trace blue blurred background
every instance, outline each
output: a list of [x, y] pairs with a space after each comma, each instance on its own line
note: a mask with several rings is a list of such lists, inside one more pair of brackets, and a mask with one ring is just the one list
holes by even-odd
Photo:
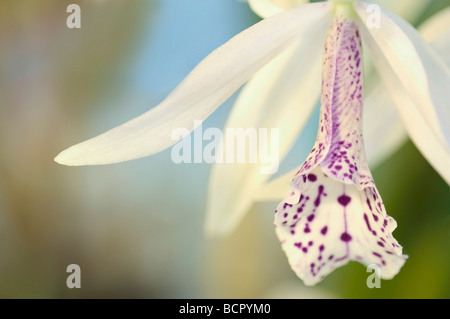
[[[290, 269], [273, 230], [273, 211], [277, 203], [258, 203], [232, 235], [224, 238], [205, 238], [203, 230], [210, 164], [173, 164], [168, 150], [151, 157], [114, 165], [89, 167], [63, 167], [53, 162], [53, 157], [64, 148], [93, 136], [140, 114], [161, 101], [199, 61], [222, 43], [259, 20], [243, 0], [92, 0], [80, 1], [42, 0], [0, 0], [0, 297], [5, 298], [224, 298], [350, 298], [450, 298], [450, 201], [448, 185], [434, 172], [410, 141], [373, 173], [388, 212], [400, 224], [394, 234], [410, 258], [395, 280], [382, 281], [381, 289], [367, 289], [365, 267], [352, 263], [336, 271], [314, 288], [306, 288]], [[281, 168], [283, 172], [302, 162], [314, 142], [317, 127], [312, 120]], [[204, 122], [204, 127], [223, 127], [236, 94]], [[82, 29], [66, 28], [66, 7], [71, 3], [80, 4], [82, 12]], [[81, 266], [82, 289], [66, 288], [66, 266], [73, 263]], [[449, 3], [445, 0], [434, 0], [414, 23], [419, 23]]]

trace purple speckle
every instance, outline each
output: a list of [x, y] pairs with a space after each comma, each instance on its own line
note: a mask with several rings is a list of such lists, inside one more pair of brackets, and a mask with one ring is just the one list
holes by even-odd
[[324, 186], [322, 185], [320, 185], [318, 189], [318, 195], [314, 202], [314, 204], [317, 208], [320, 204], [321, 196], [324, 190]]
[[312, 174], [308, 174], [308, 180], [311, 182], [315, 182], [317, 179], [316, 175]]
[[338, 202], [343, 206], [344, 206], [344, 207], [348, 205], [348, 204], [351, 200], [352, 199], [348, 196], [344, 194], [342, 195], [338, 198]]
[[324, 235], [326, 235], [328, 229], [327, 226], [324, 226], [321, 230], [321, 234]]
[[322, 252], [324, 249], [324, 245], [320, 245], [319, 247], [319, 251]]
[[312, 222], [315, 216], [316, 215], [312, 214], [307, 217], [308, 222]]
[[347, 242], [351, 241], [352, 239], [351, 235], [345, 232], [343, 233], [342, 234], [340, 238], [342, 241]]
[[382, 257], [379, 253], [375, 252], [373, 252], [373, 255], [380, 258]]

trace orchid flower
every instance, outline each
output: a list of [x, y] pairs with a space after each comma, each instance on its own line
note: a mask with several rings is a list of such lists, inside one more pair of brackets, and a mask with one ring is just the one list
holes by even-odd
[[[284, 155], [308, 117], [320, 91], [320, 71], [322, 59], [321, 119], [316, 143], [311, 153], [291, 181], [291, 190], [277, 208], [275, 216], [276, 231], [293, 270], [308, 286], [317, 283], [335, 268], [353, 260], [366, 264], [380, 265], [382, 278], [389, 279], [396, 275], [406, 260], [401, 247], [391, 235], [397, 224], [387, 214], [367, 164], [362, 136], [363, 75], [361, 38], [367, 42], [379, 73], [411, 138], [438, 172], [450, 183], [449, 159], [450, 121], [447, 89], [450, 85], [450, 71], [437, 54], [409, 24], [394, 14], [384, 9], [380, 10], [380, 28], [373, 24], [370, 5], [359, 1], [331, 1], [302, 5], [276, 14], [243, 31], [213, 52], [198, 65], [161, 104], [135, 119], [94, 138], [71, 147], [58, 155], [55, 160], [64, 165], [90, 165], [114, 163], [138, 158], [156, 153], [174, 144], [170, 133], [177, 128], [183, 127], [192, 131], [195, 123], [206, 118], [236, 90], [260, 70], [244, 89], [237, 102], [243, 105], [252, 98], [248, 93], [260, 87], [258, 99], [263, 100], [273, 88], [279, 89], [279, 100], [273, 98], [271, 110], [263, 103], [249, 105], [252, 109], [250, 124], [240, 126], [286, 127], [280, 134], [280, 153]], [[246, 192], [235, 193], [228, 186], [222, 200], [212, 201], [214, 207], [224, 206], [220, 214], [210, 215], [208, 225], [212, 230], [226, 231], [235, 225], [254, 200], [272, 196], [273, 182], [261, 188], [263, 179], [249, 169], [250, 178], [244, 179]], [[296, 72], [299, 76], [292, 82], [280, 81], [287, 72]], [[230, 205], [227, 201], [234, 193], [238, 200]], [[231, 116], [245, 120], [240, 111]], [[213, 173], [212, 179], [220, 182], [219, 174]]]

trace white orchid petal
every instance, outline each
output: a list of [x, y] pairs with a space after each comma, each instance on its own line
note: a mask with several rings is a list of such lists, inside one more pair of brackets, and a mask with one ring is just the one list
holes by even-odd
[[248, 0], [249, 5], [253, 12], [254, 12], [259, 16], [262, 18], [267, 18], [283, 11], [283, 9], [278, 6], [271, 0]]
[[258, 15], [262, 18], [267, 18], [274, 15], [286, 10], [293, 8], [297, 6], [305, 4], [309, 2], [309, 0], [248, 0], [249, 5], [252, 10]]
[[364, 100], [363, 111], [363, 131], [366, 153], [370, 168], [373, 168], [380, 164], [402, 145], [408, 140], [408, 134], [401, 121], [397, 111], [387, 89], [383, 83], [379, 83]]
[[390, 279], [395, 276], [403, 265], [407, 257], [402, 254], [402, 249], [391, 233], [396, 227], [396, 221], [387, 215], [380, 197], [375, 187], [369, 187], [361, 190], [354, 185], [344, 184], [326, 176], [319, 167], [315, 167], [308, 175], [299, 186], [297, 201], [292, 201], [292, 194], [279, 204], [275, 213], [276, 233], [287, 256], [291, 267], [306, 285], [314, 285], [335, 269], [344, 265], [351, 260], [357, 261], [365, 265], [376, 264], [380, 269], [381, 278]]
[[292, 180], [292, 176], [296, 174], [300, 168], [297, 168], [273, 180], [263, 184], [257, 189], [255, 191], [253, 197], [254, 201], [278, 201], [284, 198], [290, 191], [291, 187], [290, 185]]
[[370, 2], [380, 5], [382, 7], [386, 8], [402, 17], [406, 20], [414, 23], [416, 19], [420, 17], [424, 10], [433, 0], [393, 0], [375, 0]]
[[423, 38], [428, 42], [433, 42], [450, 31], [450, 7], [448, 7], [440, 11], [428, 19], [423, 23], [422, 23], [418, 29]]
[[445, 63], [446, 65], [450, 67], [450, 7], [441, 11], [436, 14], [430, 18], [423, 24], [420, 26], [419, 30], [421, 34], [426, 40], [432, 44], [432, 46], [441, 58]]
[[177, 142], [170, 137], [176, 128], [184, 128], [193, 131], [195, 120], [203, 120], [207, 117], [260, 68], [289, 46], [296, 39], [302, 36], [318, 23], [327, 17], [330, 7], [328, 3], [315, 3], [288, 10], [258, 23], [242, 32], [214, 51], [199, 64], [161, 104], [140, 116], [97, 137], [71, 147], [58, 155], [55, 159], [58, 163], [69, 165], [90, 165], [114, 163], [143, 157], [162, 151]]
[[[371, 167], [375, 167], [381, 163], [393, 153], [408, 140], [408, 134], [395, 108], [395, 104], [389, 94], [385, 85], [381, 81], [369, 94], [364, 101], [363, 124], [367, 158]], [[429, 42], [444, 61], [450, 67], [450, 7], [439, 12], [430, 18], [419, 27], [420, 34]], [[443, 167], [439, 170], [443, 171]]]
[[[382, 9], [381, 14], [381, 27], [377, 28], [370, 25], [370, 14], [365, 3], [356, 3], [355, 8], [361, 20], [360, 26], [366, 40], [370, 47], [378, 70], [384, 81], [389, 76], [395, 76], [411, 97], [415, 105], [434, 132], [436, 137], [448, 144], [450, 140], [450, 112], [449, 101], [446, 97], [450, 86], [450, 71], [443, 62], [416, 31], [413, 27], [396, 15]], [[392, 94], [396, 93], [389, 87]]]
[[398, 112], [410, 137], [422, 154], [433, 167], [443, 178], [450, 186], [450, 150], [436, 135], [434, 131], [426, 121], [420, 112], [404, 87], [397, 79], [390, 68], [386, 67], [384, 71], [386, 75], [385, 80], [385, 86], [394, 92], [391, 96], [397, 107]]
[[[329, 20], [315, 26], [298, 43], [281, 54], [263, 68], [246, 84], [238, 98], [226, 123], [225, 140], [235, 137], [227, 133], [232, 128], [234, 133], [237, 129], [267, 129], [267, 140], [258, 133], [258, 152], [268, 149], [268, 154], [277, 155], [266, 161], [260, 157], [258, 163], [214, 164], [211, 175], [206, 224], [206, 230], [210, 233], [224, 233], [232, 230], [241, 219], [253, 203], [252, 193], [257, 188], [273, 173], [277, 172], [278, 164], [285, 156], [297, 138], [310, 116], [318, 100], [320, 92], [320, 73], [322, 44], [331, 20], [331, 14]], [[274, 141], [271, 133], [271, 129], [276, 129], [279, 137]], [[245, 152], [251, 149], [247, 143]], [[227, 149], [223, 150], [225, 158]], [[273, 164], [271, 171], [269, 163]]]

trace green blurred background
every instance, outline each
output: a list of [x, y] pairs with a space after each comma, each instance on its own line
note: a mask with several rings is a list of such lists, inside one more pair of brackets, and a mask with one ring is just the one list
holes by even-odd
[[[366, 268], [354, 262], [335, 271], [316, 287], [306, 288], [290, 269], [273, 230], [273, 211], [277, 203], [256, 204], [233, 234], [225, 238], [208, 239], [202, 234], [210, 164], [175, 164], [170, 161], [170, 149], [148, 158], [114, 165], [90, 167], [63, 167], [53, 162], [53, 157], [64, 148], [102, 132], [143, 112], [163, 99], [188, 72], [208, 53], [231, 37], [259, 20], [243, 0], [89, 0], [82, 1], [42, 0], [0, 0], [0, 298], [278, 298], [450, 298], [450, 195], [448, 186], [434, 171], [410, 141], [373, 173], [388, 212], [399, 224], [394, 234], [410, 257], [401, 271], [393, 280], [381, 282], [381, 289], [366, 288]], [[291, 154], [291, 162], [300, 164], [313, 144], [317, 128], [310, 124]], [[82, 29], [66, 28], [66, 7], [71, 3], [80, 4], [82, 12]], [[204, 123], [204, 127], [223, 127], [235, 95]], [[66, 267], [73, 262], [81, 267], [81, 289], [68, 289]], [[447, 0], [435, 0], [412, 22], [416, 25], [449, 4]]]

